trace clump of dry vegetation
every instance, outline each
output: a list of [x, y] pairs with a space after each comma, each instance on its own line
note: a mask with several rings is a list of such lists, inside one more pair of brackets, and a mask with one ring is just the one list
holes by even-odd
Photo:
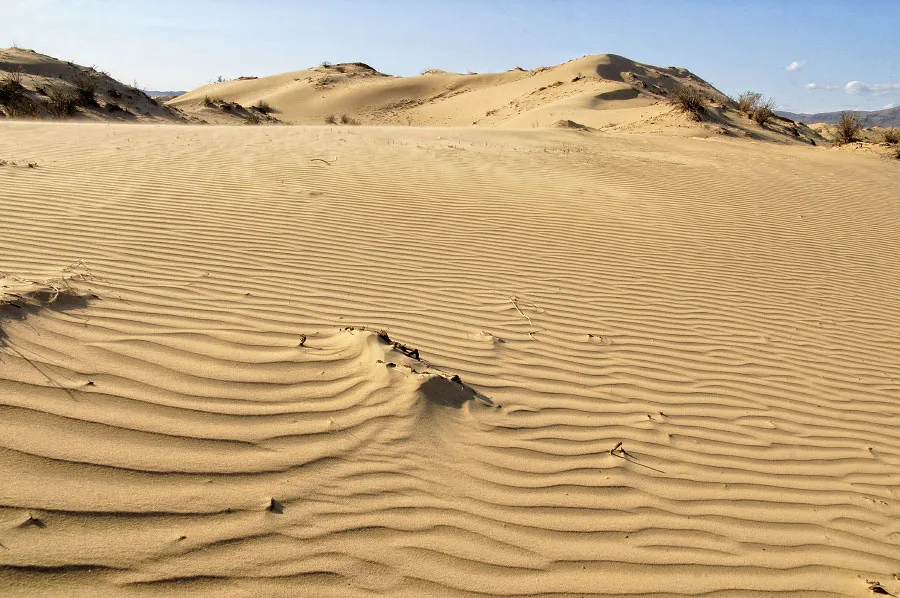
[[263, 100], [259, 100], [256, 104], [251, 107], [264, 115], [268, 115], [276, 110], [269, 104]]
[[48, 107], [52, 115], [58, 118], [64, 118], [75, 114], [78, 103], [78, 96], [74, 91], [61, 83], [57, 83], [46, 87], [45, 91], [48, 99]]
[[888, 145], [895, 145], [900, 143], [900, 129], [893, 127], [883, 130], [882, 136], [883, 142]]
[[697, 88], [692, 86], [679, 85], [671, 91], [667, 99], [675, 108], [690, 115], [695, 120], [700, 121], [706, 113], [706, 105], [708, 101], [708, 97], [704, 92]]
[[72, 264], [63, 269], [56, 275], [43, 279], [26, 278], [6, 273], [0, 271], [0, 308], [8, 306], [18, 309], [23, 309], [27, 307], [42, 307], [53, 303], [63, 298], [71, 298], [82, 299], [93, 296], [91, 293], [78, 289], [78, 284], [94, 278], [83, 262], [79, 261]]
[[758, 125], [763, 126], [770, 119], [775, 116], [774, 107], [775, 109], [775, 101], [770, 98], [764, 100], [760, 100], [752, 112], [750, 116]]
[[747, 91], [739, 95], [737, 102], [738, 110], [749, 115], [755, 110], [762, 100], [762, 94], [757, 92]]
[[842, 112], [838, 121], [835, 136], [835, 141], [839, 144], [849, 143], [857, 140], [859, 133], [863, 130], [862, 120], [858, 114], [847, 111]]
[[3, 108], [7, 115], [11, 117], [21, 117], [36, 116], [39, 112], [38, 104], [34, 101], [22, 83], [22, 75], [21, 71], [7, 72], [0, 81], [0, 108]]
[[326, 124], [337, 124], [337, 117], [333, 114], [329, 114], [325, 119]]
[[742, 112], [761, 126], [765, 125], [774, 115], [775, 101], [771, 98], [764, 98], [761, 93], [751, 91], [747, 91], [739, 95], [737, 102], [738, 111]]
[[88, 71], [77, 74], [73, 81], [73, 85], [77, 98], [78, 103], [82, 106], [89, 107], [97, 105], [96, 96], [98, 85], [98, 79], [95, 73]]

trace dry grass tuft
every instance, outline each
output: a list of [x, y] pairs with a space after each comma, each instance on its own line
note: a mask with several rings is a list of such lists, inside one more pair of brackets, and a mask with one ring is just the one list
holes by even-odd
[[900, 143], [900, 129], [892, 127], [884, 130], [882, 134], [883, 142], [889, 145], [895, 145]]
[[680, 85], [671, 91], [667, 99], [675, 108], [690, 115], [695, 120], [700, 122], [706, 113], [706, 105], [708, 101], [707, 95], [697, 87]]
[[42, 279], [31, 279], [0, 272], [0, 307], [10, 306], [20, 309], [27, 307], [43, 307], [54, 303], [62, 298], [74, 298], [83, 299], [93, 294], [77, 289], [78, 283], [86, 282], [94, 278], [83, 262], [79, 261], [72, 264], [63, 269], [57, 275]]

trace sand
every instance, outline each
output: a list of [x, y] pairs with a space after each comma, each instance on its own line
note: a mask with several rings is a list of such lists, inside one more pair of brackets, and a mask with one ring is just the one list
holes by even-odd
[[[897, 164], [849, 153], [724, 137], [463, 128], [171, 126], [1, 122], [0, 166], [0, 270], [21, 281], [0, 311], [0, 585], [3, 596], [774, 596], [870, 596], [870, 581], [898, 595], [900, 566], [900, 259]], [[76, 296], [21, 295], [74, 263]]]

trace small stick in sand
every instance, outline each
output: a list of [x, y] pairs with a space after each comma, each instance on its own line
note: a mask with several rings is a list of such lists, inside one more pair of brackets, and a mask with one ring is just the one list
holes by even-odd
[[638, 462], [636, 458], [625, 450], [623, 446], [623, 442], [618, 442], [616, 446], [609, 451], [611, 455], [622, 459], [642, 467], [664, 474], [665, 472], [661, 470]]
[[519, 299], [515, 296], [513, 296], [508, 299], [513, 305], [520, 315], [524, 317], [528, 322], [532, 329], [528, 334], [532, 339], [537, 340], [534, 335], [539, 330], [535, 330], [535, 326], [531, 318], [526, 314], [521, 309], [518, 304]]

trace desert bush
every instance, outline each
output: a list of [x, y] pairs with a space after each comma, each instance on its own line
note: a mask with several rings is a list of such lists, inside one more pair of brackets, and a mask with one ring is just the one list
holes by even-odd
[[274, 112], [274, 108], [269, 104], [263, 100], [259, 100], [256, 104], [251, 107], [255, 109], [259, 112], [267, 115]]
[[836, 141], [841, 144], [852, 142], [856, 140], [863, 127], [861, 118], [855, 112], [843, 111], [840, 116], [837, 124], [836, 137]]
[[95, 97], [97, 91], [98, 83], [96, 75], [90, 72], [82, 72], [75, 76], [73, 80], [73, 84], [79, 103], [83, 106], [91, 106], [97, 104]]
[[206, 94], [203, 101], [203, 105], [206, 107], [213, 107], [216, 103], [217, 100], [207, 95]]
[[261, 124], [262, 120], [256, 114], [250, 113], [244, 120], [245, 124], [250, 125], [257, 125]]
[[337, 123], [337, 119], [335, 115], [334, 114], [330, 114], [325, 118], [325, 122], [328, 124], [335, 124]]
[[352, 125], [357, 125], [359, 121], [357, 121], [348, 115], [346, 114], [342, 114], [340, 120], [341, 124]]
[[757, 100], [756, 105], [751, 114], [751, 118], [762, 127], [771, 117], [775, 116], [774, 107], [775, 109], [775, 103], [773, 99], [768, 99], [764, 100], [761, 98]]
[[10, 83], [14, 85], [19, 87], [23, 87], [22, 83], [23, 81], [23, 73], [21, 68], [14, 71], [10, 71], [4, 74], [3, 82]]
[[737, 100], [738, 110], [749, 115], [756, 111], [762, 101], [762, 94], [757, 92], [747, 91], [739, 95]]
[[882, 134], [882, 138], [885, 143], [889, 145], [895, 145], [900, 143], [900, 129], [892, 127], [884, 130]]
[[47, 86], [46, 92], [48, 99], [48, 108], [53, 115], [58, 118], [62, 118], [74, 115], [79, 102], [79, 97], [77, 92], [61, 84]]
[[677, 109], [690, 115], [695, 120], [701, 120], [706, 112], [705, 106], [708, 98], [705, 93], [696, 87], [680, 85], [674, 88], [668, 96], [667, 101]]
[[322, 61], [320, 65], [320, 66], [324, 68], [328, 68], [332, 66], [332, 65], [333, 64], [328, 61]]
[[7, 73], [0, 82], [0, 106], [4, 107], [8, 115], [12, 117], [20, 117], [33, 116], [37, 115], [39, 111], [37, 103], [31, 98], [26, 88], [21, 85], [21, 73]]

